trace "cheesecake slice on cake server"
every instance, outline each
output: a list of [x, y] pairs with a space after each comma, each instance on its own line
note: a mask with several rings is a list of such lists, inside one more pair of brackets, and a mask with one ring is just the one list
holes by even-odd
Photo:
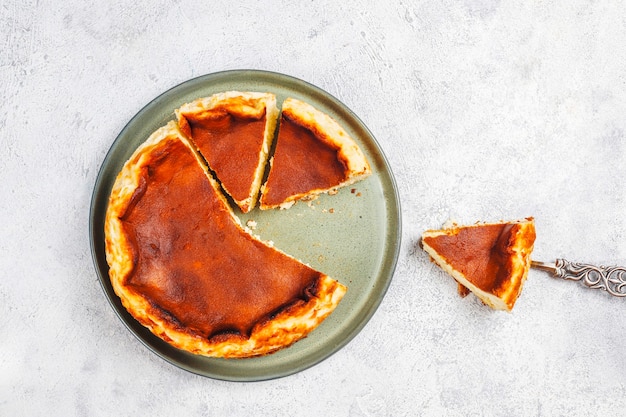
[[556, 277], [571, 280], [578, 280], [589, 288], [602, 289], [615, 296], [626, 296], [626, 268], [597, 266], [558, 259], [552, 264], [530, 260], [536, 237], [534, 219], [530, 217], [522, 220], [487, 223], [480, 222], [467, 226], [462, 226], [452, 223], [439, 230], [428, 230], [423, 233], [420, 244], [434, 262], [458, 282], [460, 295], [465, 296], [471, 291], [487, 305], [497, 310], [511, 311], [521, 292], [531, 267], [550, 272]]

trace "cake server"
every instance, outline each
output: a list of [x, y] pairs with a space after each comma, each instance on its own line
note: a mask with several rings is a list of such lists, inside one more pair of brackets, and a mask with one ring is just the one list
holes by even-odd
[[557, 259], [554, 264], [535, 261], [531, 261], [532, 267], [552, 273], [556, 277], [568, 280], [572, 280], [579, 281], [589, 288], [605, 290], [612, 295], [622, 297], [626, 297], [626, 268], [613, 266], [606, 267], [568, 261], [564, 259]]

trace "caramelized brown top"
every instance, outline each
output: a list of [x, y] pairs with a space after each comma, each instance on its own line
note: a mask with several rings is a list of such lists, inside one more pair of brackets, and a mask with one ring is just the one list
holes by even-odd
[[219, 108], [211, 112], [203, 113], [200, 118], [185, 116], [188, 126], [181, 126], [182, 131], [190, 136], [201, 153], [231, 196], [236, 200], [240, 201], [249, 197], [256, 169], [259, 163], [259, 156], [263, 142], [266, 120], [265, 115], [259, 118], [239, 117]]
[[153, 160], [142, 170], [141, 183], [122, 219], [124, 229], [132, 245], [134, 269], [124, 284], [148, 299], [157, 313], [175, 326], [183, 326], [206, 337], [231, 332], [248, 335], [254, 324], [284, 307], [307, 297], [308, 291], [318, 280], [320, 273], [257, 241], [235, 224], [228, 209], [220, 199], [190, 150], [181, 141], [172, 141], [158, 154], [152, 153]]
[[283, 114], [281, 119], [276, 148], [271, 170], [266, 185], [266, 190], [262, 197], [262, 203], [269, 205], [276, 205], [281, 203], [290, 196], [307, 193], [312, 190], [331, 188], [338, 185], [346, 179], [346, 167], [343, 161], [338, 157], [337, 150], [325, 142], [316, 137], [315, 133], [291, 120]]
[[499, 288], [507, 281], [507, 277], [511, 274], [513, 266], [509, 248], [513, 245], [512, 239], [521, 225], [515, 224], [491, 224], [478, 227], [470, 227], [457, 229], [454, 233], [424, 238], [426, 244], [430, 246], [450, 264], [481, 290], [491, 292]]

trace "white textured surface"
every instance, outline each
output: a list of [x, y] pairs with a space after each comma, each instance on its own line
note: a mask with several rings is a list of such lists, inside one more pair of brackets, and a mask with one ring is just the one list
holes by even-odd
[[[536, 259], [550, 261], [557, 257], [600, 263], [626, 264], [626, 46], [626, 10], [620, 1], [361, 1], [283, 2], [175, 1], [100, 2], [90, 6], [74, 1], [0, 2], [0, 330], [0, 416], [182, 415], [445, 416], [547, 416], [622, 415], [626, 409], [626, 301], [533, 271], [512, 314], [490, 311], [471, 296], [460, 300], [454, 282], [434, 267], [416, 245], [419, 234], [452, 218], [467, 222], [535, 216], [537, 225]], [[368, 125], [387, 154], [396, 176], [403, 208], [403, 244], [395, 278], [379, 310], [362, 332], [346, 348], [310, 370], [278, 380], [247, 384], [216, 381], [178, 370], [148, 351], [127, 331], [110, 307], [97, 280], [89, 251], [88, 214], [93, 183], [107, 150], [127, 121], [147, 102], [170, 87], [201, 74], [240, 67], [278, 71], [309, 81], [341, 99]]]

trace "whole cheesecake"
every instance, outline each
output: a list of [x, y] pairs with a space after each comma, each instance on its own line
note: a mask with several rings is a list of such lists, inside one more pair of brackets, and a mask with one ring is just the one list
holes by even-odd
[[240, 223], [222, 192], [221, 187], [208, 168], [198, 150], [202, 147], [190, 143], [174, 121], [154, 132], [134, 153], [124, 165], [113, 186], [105, 219], [106, 253], [112, 287], [129, 313], [157, 336], [176, 347], [194, 353], [213, 357], [240, 358], [264, 355], [288, 346], [304, 337], [321, 323], [336, 307], [346, 292], [346, 287], [334, 279], [308, 266], [249, 233]]
[[430, 255], [431, 259], [459, 283], [462, 294], [465, 288], [477, 296], [487, 305], [498, 310], [511, 311], [522, 290], [523, 285], [527, 277], [531, 262], [530, 256], [532, 252], [536, 236], [533, 218], [518, 221], [487, 223], [479, 223], [467, 226], [456, 225], [439, 230], [427, 230], [422, 234], [421, 243], [424, 250]]

